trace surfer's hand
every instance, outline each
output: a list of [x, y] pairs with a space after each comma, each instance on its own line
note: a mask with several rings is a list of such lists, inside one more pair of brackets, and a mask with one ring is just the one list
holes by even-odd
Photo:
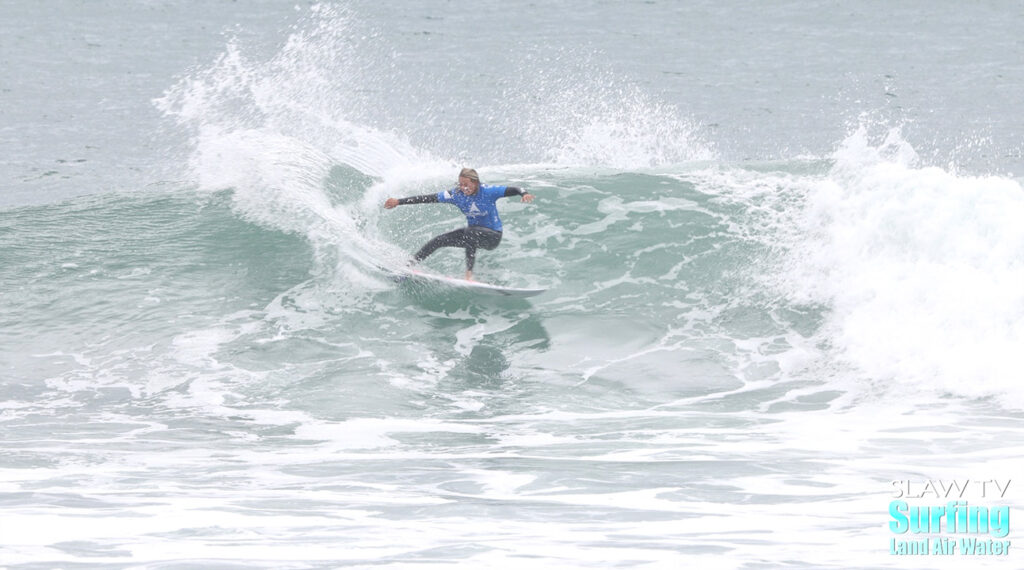
[[399, 203], [397, 199], [395, 198], [389, 198], [384, 202], [384, 207], [387, 209], [392, 209], [396, 207]]
[[534, 197], [532, 194], [528, 193], [524, 193], [523, 195], [522, 193], [522, 202], [527, 203], [528, 203], [532, 202]]

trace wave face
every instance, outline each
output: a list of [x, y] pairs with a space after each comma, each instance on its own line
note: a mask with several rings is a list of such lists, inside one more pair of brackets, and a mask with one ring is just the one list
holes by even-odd
[[[783, 563], [808, 568], [893, 565], [883, 527], [891, 480], [978, 477], [1006, 480], [1019, 471], [1021, 404], [1017, 347], [1024, 343], [1024, 192], [1014, 176], [965, 169], [984, 142], [922, 149], [892, 106], [859, 117], [833, 116], [841, 131], [822, 152], [757, 153], [760, 144], [721, 140], [738, 128], [700, 123], [669, 95], [681, 89], [665, 69], [628, 81], [613, 58], [579, 43], [552, 50], [535, 41], [554, 22], [583, 36], [590, 20], [574, 11], [538, 20], [527, 13], [510, 24], [511, 41], [459, 44], [462, 25], [494, 26], [463, 13], [391, 15], [390, 9], [320, 4], [296, 10], [296, 22], [273, 49], [253, 47], [240, 32], [229, 38], [216, 58], [182, 73], [151, 104], [181, 144], [158, 167], [177, 174], [149, 185], [0, 210], [0, 429], [4, 431], [5, 563], [116, 567], [248, 564], [281, 567], [442, 564], [487, 569], [535, 559], [552, 566], [673, 565], [749, 568]], [[476, 274], [483, 281], [551, 289], [528, 303], [394, 285], [380, 269], [401, 265], [425, 240], [464, 223], [457, 211], [438, 204], [381, 209], [384, 199], [448, 189], [462, 166], [476, 166], [485, 182], [529, 188], [536, 202], [500, 201], [505, 233], [499, 249], [480, 253]], [[462, 251], [442, 249], [425, 263], [433, 272], [461, 274]], [[601, 4], [593, 18], [636, 18]], [[636, 44], [622, 38], [621, 53], [634, 57]], [[271, 36], [279, 25], [252, 24]]]

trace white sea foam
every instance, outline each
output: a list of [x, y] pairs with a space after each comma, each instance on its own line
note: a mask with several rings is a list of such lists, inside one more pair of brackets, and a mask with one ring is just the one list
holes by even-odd
[[1020, 347], [1024, 341], [1024, 208], [1024, 192], [1017, 181], [999, 176], [977, 177], [954, 174], [939, 168], [918, 166], [912, 147], [894, 129], [879, 143], [872, 143], [866, 128], [861, 128], [844, 141], [836, 153], [833, 171], [810, 192], [798, 223], [802, 236], [786, 269], [790, 290], [796, 300], [828, 306], [827, 339], [840, 358], [871, 378], [902, 387], [898, 392], [950, 393], [975, 397], [998, 396], [1016, 407], [1024, 394], [1019, 383]]

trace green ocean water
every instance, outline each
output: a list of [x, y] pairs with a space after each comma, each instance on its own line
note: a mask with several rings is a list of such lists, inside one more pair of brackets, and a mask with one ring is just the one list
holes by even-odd
[[[502, 332], [500, 342], [536, 346], [538, 355], [551, 353], [552, 327], [566, 333], [592, 318], [606, 325], [568, 345], [557, 360], [578, 359], [577, 370], [552, 377], [562, 383], [576, 383], [581, 370], [600, 369], [613, 352], [626, 359], [632, 350], [676, 353], [690, 336], [727, 342], [734, 335], [782, 337], [796, 329], [812, 332], [822, 313], [811, 307], [781, 307], [776, 315], [769, 309], [779, 301], [759, 289], [776, 253], [774, 245], [740, 230], [734, 219], [757, 218], [748, 207], [697, 188], [714, 172], [698, 165], [692, 175], [672, 173], [592, 173], [561, 169], [527, 169], [511, 182], [531, 187], [539, 199], [534, 205], [502, 202], [511, 227], [500, 249], [482, 256], [479, 275], [493, 282], [550, 286], [550, 292], [535, 302], [477, 298], [456, 290], [395, 288], [373, 265], [360, 265], [362, 254], [387, 261], [392, 248], [411, 250], [431, 236], [458, 225], [458, 217], [440, 205], [398, 209], [388, 217], [376, 211], [352, 214], [352, 225], [378, 224], [375, 240], [391, 241], [376, 252], [357, 251], [351, 244], [311, 242], [289, 228], [246, 221], [233, 191], [102, 195], [53, 206], [16, 208], [5, 216], [4, 283], [12, 310], [6, 315], [12, 369], [24, 370], [54, 365], [29, 353], [60, 353], [70, 346], [99, 344], [101, 351], [135, 344], [147, 348], [197, 327], [216, 325], [227, 316], [252, 312], [251, 319], [269, 318], [273, 310], [327, 315], [309, 316], [331, 333], [332, 341], [382, 339], [400, 329], [416, 337], [390, 340], [410, 364], [438, 350], [453, 359], [452, 344], [467, 323], [524, 319], [521, 338]], [[347, 193], [368, 191], [339, 170], [323, 180], [323, 197], [341, 210]], [[460, 250], [442, 250], [427, 265], [440, 272], [459, 273], [463, 262]], [[672, 366], [658, 372], [668, 391], [677, 372]], [[501, 378], [510, 367], [504, 358], [504, 365], [483, 375]], [[417, 322], [424, 311], [441, 321]], [[697, 381], [679, 389], [702, 393]], [[65, 359], [72, 371], [81, 363]], [[59, 366], [41, 373], [65, 372]], [[309, 339], [316, 354], [319, 340]]]

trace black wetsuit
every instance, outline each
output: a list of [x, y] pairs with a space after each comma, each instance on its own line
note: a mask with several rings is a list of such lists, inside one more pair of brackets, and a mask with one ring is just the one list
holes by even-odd
[[459, 247], [465, 249], [467, 271], [473, 271], [477, 249], [494, 250], [499, 244], [502, 237], [502, 226], [493, 202], [499, 198], [526, 194], [521, 189], [514, 187], [492, 187], [480, 187], [472, 196], [468, 196], [457, 190], [399, 199], [398, 205], [442, 202], [456, 204], [467, 216], [468, 226], [435, 237], [425, 244], [414, 256], [414, 262], [420, 262], [442, 247]]

